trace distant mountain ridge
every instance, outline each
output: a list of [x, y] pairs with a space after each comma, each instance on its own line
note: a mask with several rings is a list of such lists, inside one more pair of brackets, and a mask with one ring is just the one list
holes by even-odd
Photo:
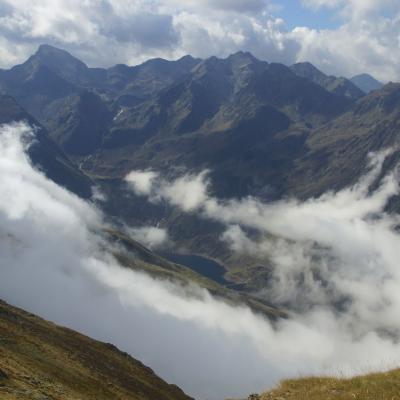
[[380, 82], [370, 75], [368, 74], [361, 74], [353, 77], [351, 79], [352, 82], [367, 94], [375, 90], [379, 90], [385, 85], [381, 82]]
[[[51, 100], [88, 89], [96, 91], [107, 98], [117, 99], [122, 96], [131, 96], [139, 99], [165, 87], [189, 72], [199, 61], [189, 56], [184, 57], [176, 61], [168, 61], [160, 59], [152, 59], [140, 65], [132, 67], [120, 64], [110, 68], [90, 68], [84, 63], [64, 50], [48, 45], [41, 45], [35, 54], [30, 57], [27, 61], [8, 70], [0, 70], [0, 90], [18, 98], [22, 92], [28, 90], [39, 89], [45, 93], [52, 96], [47, 99]], [[47, 80], [42, 79], [44, 73], [48, 73]]]
[[355, 100], [359, 99], [365, 95], [365, 92], [361, 90], [358, 86], [353, 83], [352, 81], [342, 77], [329, 76], [325, 74], [310, 63], [308, 62], [303, 62], [301, 63], [297, 63], [291, 66], [292, 71], [298, 75], [308, 79], [321, 86], [330, 92]]

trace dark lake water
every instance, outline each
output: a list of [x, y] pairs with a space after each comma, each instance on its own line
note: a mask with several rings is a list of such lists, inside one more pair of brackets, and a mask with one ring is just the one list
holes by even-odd
[[232, 283], [226, 280], [223, 275], [226, 271], [223, 266], [213, 260], [203, 257], [195, 255], [186, 255], [178, 254], [164, 253], [160, 255], [172, 262], [180, 264], [188, 267], [198, 273], [208, 278], [213, 280], [222, 285], [226, 286], [230, 286]]

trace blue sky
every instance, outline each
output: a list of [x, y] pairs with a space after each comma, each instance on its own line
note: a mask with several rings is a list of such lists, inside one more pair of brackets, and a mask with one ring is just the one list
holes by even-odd
[[277, 10], [273, 12], [274, 15], [284, 19], [289, 30], [299, 26], [305, 26], [312, 29], [337, 29], [344, 21], [339, 17], [335, 11], [326, 8], [322, 8], [318, 10], [313, 10], [302, 5], [300, 0], [281, 0], [273, 2], [277, 5]]

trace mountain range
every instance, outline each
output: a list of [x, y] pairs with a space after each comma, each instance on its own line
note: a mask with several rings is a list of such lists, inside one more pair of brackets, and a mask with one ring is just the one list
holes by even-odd
[[177, 170], [171, 166], [198, 170], [208, 168], [217, 194], [224, 196], [239, 196], [262, 193], [267, 186], [279, 196], [283, 194], [297, 194], [290, 183], [290, 175], [293, 168], [310, 150], [308, 139], [320, 127], [351, 111], [365, 93], [349, 80], [325, 75], [309, 63], [296, 64], [290, 67], [258, 60], [248, 53], [236, 53], [226, 59], [211, 58], [203, 61], [188, 56], [176, 61], [154, 59], [135, 67], [120, 65], [107, 69], [90, 68], [63, 50], [44, 45], [24, 63], [0, 72], [0, 90], [13, 98], [48, 131], [49, 135], [85, 174], [95, 177], [120, 179], [132, 169], [139, 168]]
[[[226, 269], [226, 277], [234, 283], [245, 283], [245, 289], [252, 291], [261, 286], [269, 276], [269, 260], [235, 258], [219, 239], [224, 227], [217, 222], [201, 220], [196, 214], [183, 214], [172, 206], [152, 204], [128, 191], [124, 178], [132, 169], [162, 171], [165, 178], [176, 178], [184, 172], [196, 173], [208, 169], [211, 194], [221, 198], [242, 198], [250, 195], [269, 201], [287, 197], [305, 199], [317, 196], [328, 190], [338, 190], [357, 181], [367, 168], [367, 153], [398, 144], [400, 85], [392, 83], [382, 87], [370, 77], [363, 76], [352, 79], [328, 76], [309, 63], [300, 63], [290, 66], [262, 61], [246, 52], [239, 52], [224, 59], [213, 57], [203, 60], [187, 56], [175, 61], [154, 59], [133, 67], [119, 65], [109, 68], [91, 68], [65, 51], [43, 44], [27, 61], [8, 70], [0, 70], [1, 121], [25, 119], [38, 126], [39, 143], [32, 157], [50, 177], [84, 197], [90, 197], [90, 188], [96, 183], [108, 199], [102, 204], [103, 211], [115, 222], [131, 225], [157, 225], [168, 228], [174, 253], [182, 251], [215, 260]], [[400, 156], [396, 150], [387, 163], [390, 167]], [[394, 201], [391, 207], [398, 209], [399, 201]]]
[[[165, 179], [176, 179], [187, 173], [193, 174], [208, 171], [210, 195], [223, 201], [256, 197], [266, 202], [289, 198], [305, 200], [317, 197], [328, 191], [335, 192], [358, 181], [368, 169], [368, 156], [370, 152], [393, 148], [383, 167], [383, 175], [399, 162], [400, 83], [382, 84], [366, 73], [349, 79], [327, 75], [306, 61], [289, 66], [259, 60], [247, 52], [238, 52], [224, 59], [214, 57], [203, 59], [186, 56], [175, 61], [153, 59], [136, 66], [119, 65], [109, 68], [91, 68], [67, 52], [48, 45], [42, 45], [27, 61], [8, 70], [0, 70], [0, 124], [26, 120], [34, 129], [34, 140], [28, 150], [30, 160], [52, 180], [85, 199], [95, 201], [106, 217], [107, 225], [101, 233], [105, 245], [121, 266], [184, 284], [192, 282], [231, 305], [244, 304], [273, 321], [287, 316], [286, 311], [275, 307], [261, 292], [271, 278], [271, 261], [267, 255], [234, 255], [220, 238], [226, 227], [219, 222], [206, 219], [194, 212], [183, 213], [178, 208], [164, 202], [149, 202], [129, 189], [124, 177], [133, 170], [160, 172]], [[48, 370], [54, 361], [47, 354], [77, 354], [78, 359], [69, 359], [70, 377], [54, 376], [47, 393], [55, 399], [62, 390], [66, 398], [93, 396], [87, 398], [106, 398], [110, 386], [124, 398], [189, 399], [179, 389], [162, 381], [149, 369], [109, 345], [102, 344], [48, 323], [0, 301], [0, 334], [11, 338], [11, 332], [16, 332], [16, 339], [0, 340], [0, 351], [14, 362], [12, 371], [0, 361], [0, 394], [5, 386], [8, 398], [14, 400], [13, 393], [24, 392], [27, 398], [44, 386], [32, 363], [28, 371], [21, 367], [27, 355]], [[126, 227], [155, 226], [168, 229], [169, 243], [167, 248], [151, 250], [129, 237]], [[71, 383], [83, 371], [94, 385], [74, 387]], [[389, 206], [392, 211], [400, 211], [400, 200], [395, 197]], [[100, 353], [102, 361], [99, 368], [93, 368], [92, 362]], [[106, 359], [112, 359], [118, 371], [110, 372]], [[94, 188], [102, 193], [102, 201], [93, 200]], [[141, 397], [125, 397], [128, 389], [133, 393], [142, 393]], [[109, 383], [102, 382], [104, 374], [112, 378]], [[124, 374], [132, 370], [135, 380]], [[29, 339], [26, 345], [20, 344], [25, 337]], [[219, 272], [204, 272], [212, 267]]]

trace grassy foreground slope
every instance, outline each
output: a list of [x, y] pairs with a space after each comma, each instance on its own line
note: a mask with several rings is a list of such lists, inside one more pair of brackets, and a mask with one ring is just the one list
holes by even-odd
[[191, 400], [177, 386], [168, 384], [154, 374], [152, 370], [110, 344], [101, 343], [70, 330], [56, 325], [12, 306], [0, 300], [0, 399], [5, 400], [27, 399], [42, 400], [89, 400], [93, 399], [100, 400], [120, 399], [129, 400]]
[[263, 394], [258, 398], [261, 400], [352, 400], [356, 399], [363, 400], [400, 400], [400, 369], [384, 373], [372, 374], [350, 379], [320, 378], [310, 378], [294, 380], [288, 380], [281, 383], [279, 387], [272, 391]]

